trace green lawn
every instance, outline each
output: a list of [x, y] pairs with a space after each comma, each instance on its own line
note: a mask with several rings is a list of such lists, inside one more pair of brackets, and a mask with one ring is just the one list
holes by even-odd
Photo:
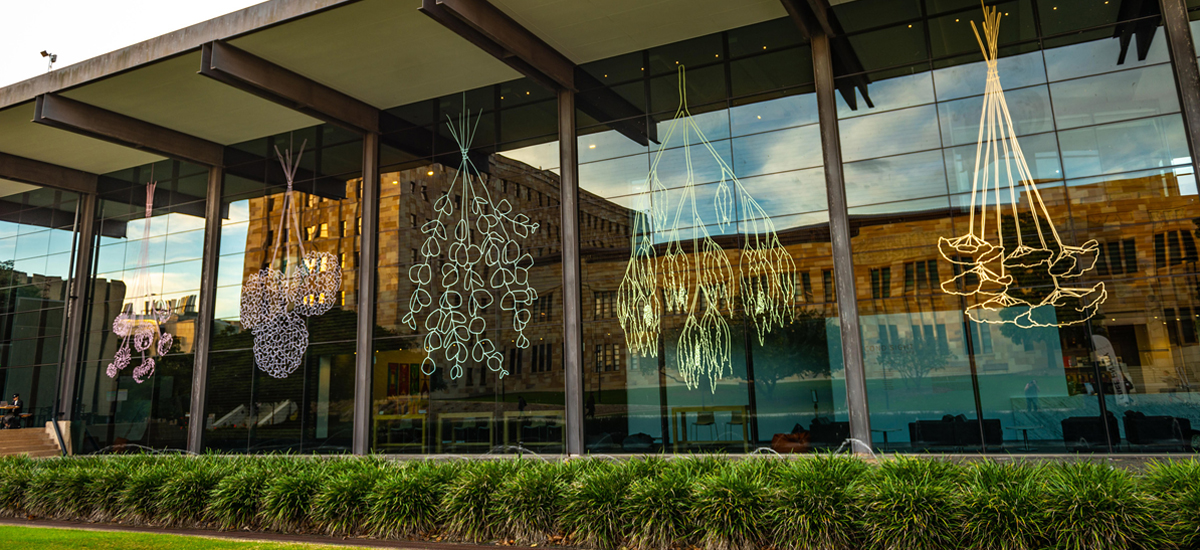
[[184, 548], [192, 550], [354, 550], [355, 547], [320, 545], [241, 541], [191, 536], [171, 535], [34, 527], [0, 526], [0, 548], [33, 548], [44, 550], [169, 550]]

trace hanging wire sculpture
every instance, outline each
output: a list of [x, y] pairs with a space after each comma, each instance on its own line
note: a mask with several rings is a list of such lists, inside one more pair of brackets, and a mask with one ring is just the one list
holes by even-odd
[[[975, 322], [1013, 325], [1024, 328], [1069, 326], [1086, 321], [1095, 315], [1107, 296], [1103, 281], [1091, 286], [1071, 286], [1071, 280], [1079, 278], [1096, 265], [1099, 245], [1093, 239], [1080, 246], [1070, 246], [1063, 243], [1033, 178], [1017, 139], [997, 70], [997, 48], [1001, 13], [984, 5], [983, 38], [972, 21], [972, 27], [987, 64], [987, 78], [972, 187], [968, 234], [950, 239], [939, 237], [939, 249], [942, 256], [956, 266], [956, 276], [941, 283], [942, 290], [949, 294], [977, 298], [978, 302], [967, 307], [967, 315]], [[1072, 309], [1077, 313], [1059, 320], [1054, 308]], [[1022, 201], [1028, 212], [1021, 213]], [[1007, 194], [1007, 205], [1001, 198]], [[1027, 234], [1032, 224], [1033, 234]]]
[[[134, 381], [139, 384], [154, 374], [156, 365], [155, 359], [151, 355], [152, 349], [161, 357], [171, 350], [173, 335], [161, 327], [171, 318], [171, 307], [153, 292], [148, 269], [151, 220], [156, 182], [152, 181], [146, 185], [145, 218], [139, 258], [133, 282], [129, 289], [129, 299], [113, 322], [113, 333], [122, 339], [114, 358], [107, 368], [107, 376], [115, 379], [132, 361], [134, 352], [140, 353], [140, 363], [131, 370]], [[143, 305], [142, 313], [135, 312], [139, 303]]]
[[[747, 190], [707, 138], [687, 107], [685, 68], [680, 65], [678, 77], [679, 106], [651, 163], [647, 179], [648, 207], [637, 211], [631, 236], [631, 256], [617, 294], [617, 315], [626, 336], [631, 355], [657, 356], [663, 311], [686, 315], [676, 348], [676, 366], [687, 388], [696, 389], [705, 380], [714, 394], [718, 380], [731, 371], [731, 330], [726, 315], [732, 316], [732, 296], [739, 294], [744, 314], [754, 325], [760, 345], [764, 344], [766, 335], [794, 319], [795, 263], [781, 243], [770, 217]], [[702, 146], [721, 170], [713, 204], [719, 229], [724, 231], [737, 222], [742, 242], [738, 257], [738, 276], [735, 280], [727, 252], [713, 239], [699, 210], [692, 154], [693, 140]], [[659, 176], [661, 160], [679, 131], [685, 163], [685, 179], [674, 214], [668, 217], [666, 189]], [[654, 235], [666, 235], [662, 260], [656, 260]], [[657, 297], [661, 273], [662, 301]], [[686, 250], [683, 241], [691, 241]]]
[[409, 301], [409, 311], [401, 321], [415, 331], [418, 326], [418, 316], [427, 311], [423, 325], [427, 333], [422, 344], [427, 354], [420, 367], [424, 374], [433, 375], [439, 363], [448, 364], [450, 379], [457, 379], [464, 375], [464, 366], [470, 361], [483, 364], [500, 378], [508, 374], [503, 364], [503, 354], [485, 333], [487, 329], [486, 310], [497, 301], [502, 312], [511, 316], [516, 336], [515, 345], [527, 349], [531, 344], [524, 331], [531, 319], [530, 306], [538, 299], [537, 291], [529, 284], [529, 272], [534, 264], [533, 256], [524, 250], [518, 240], [531, 237], [540, 226], [524, 214], [516, 214], [508, 200], [494, 201], [482, 176], [468, 155], [480, 118], [478, 114], [473, 122], [464, 102], [464, 111], [457, 124], [448, 116], [448, 128], [462, 155], [460, 165], [445, 193], [433, 205], [438, 216], [421, 226], [421, 232], [427, 236], [419, 250], [421, 262], [409, 267], [408, 278], [416, 287]]
[[[274, 378], [285, 378], [299, 367], [309, 342], [309, 335], [304, 318], [323, 314], [332, 308], [341, 285], [341, 267], [337, 257], [329, 253], [305, 249], [293, 188], [295, 177], [307, 141], [293, 158], [291, 148], [285, 153], [275, 150], [282, 166], [287, 184], [279, 223], [272, 248], [271, 260], [265, 268], [247, 278], [242, 287], [240, 310], [242, 326], [252, 331], [254, 338], [254, 357], [259, 368]], [[281, 246], [284, 248], [282, 269], [275, 269]], [[293, 231], [298, 252], [293, 262], [291, 236]], [[286, 234], [288, 238], [286, 243], [280, 242]]]

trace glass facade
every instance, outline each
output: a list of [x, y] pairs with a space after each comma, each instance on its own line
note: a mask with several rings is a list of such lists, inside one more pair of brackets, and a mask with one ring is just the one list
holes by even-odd
[[[938, 241], [971, 232], [984, 214], [971, 192], [978, 176], [999, 175], [1016, 154], [1005, 150], [989, 165], [976, 169], [987, 69], [968, 26], [980, 10], [944, 9], [941, 3], [859, 1], [834, 10], [843, 21], [886, 3], [903, 22], [848, 35], [865, 72], [843, 76], [841, 83], [866, 83], [872, 106], [860, 92], [858, 105], [838, 104], [850, 221], [858, 230], [852, 242], [871, 419], [876, 444], [893, 451], [1019, 452], [1034, 451], [1165, 451], [1190, 449], [1200, 411], [1194, 387], [1196, 339], [1194, 273], [1196, 183], [1164, 32], [1115, 41], [1148, 21], [1096, 2], [1009, 2], [996, 4], [1002, 15], [997, 70], [1033, 185], [1011, 196], [1001, 189], [1000, 244], [1013, 251], [1023, 239], [1051, 238], [1054, 251], [1095, 241], [1094, 268], [1081, 267], [1077, 287], [1106, 289], [1092, 317], [1066, 301], [1038, 308], [1034, 325], [1015, 319], [1021, 308], [1001, 309], [989, 322], [975, 322], [966, 311], [988, 297], [961, 291], [988, 283], [965, 271], [973, 260], [949, 256]], [[1035, 270], [1015, 270], [1016, 259], [1005, 261], [1016, 279], [1008, 289], [1024, 296], [1046, 296], [1059, 281]], [[1029, 208], [1036, 200], [1045, 202], [1042, 211]]]
[[[201, 282], [200, 269], [203, 253], [207, 172], [205, 168], [179, 161], [164, 161], [101, 176], [89, 304], [71, 438], [80, 452], [144, 447], [177, 449], [186, 444], [192, 377]], [[154, 344], [143, 354], [131, 338], [114, 330], [121, 314], [131, 315], [140, 324], [151, 323], [174, 338], [163, 355]], [[133, 356], [130, 365], [110, 378], [109, 367], [122, 349]], [[134, 376], [138, 366], [146, 363], [146, 357], [154, 361], [155, 373], [139, 382]], [[170, 314], [161, 320], [151, 314], [152, 307], [163, 303]], [[157, 181], [148, 218], [146, 184]]]
[[[581, 263], [583, 268], [585, 439], [589, 452], [745, 452], [774, 443], [780, 449], [837, 448], [849, 435], [832, 276], [827, 206], [810, 50], [785, 18], [585, 65], [595, 81], [650, 112], [639, 119], [599, 120], [585, 109], [579, 114]], [[606, 92], [602, 89], [581, 90], [581, 102]]]
[[[853, 431], [863, 433], [877, 451], [925, 453], [1193, 452], [1200, 443], [1200, 317], [1198, 193], [1177, 71], [1157, 9], [1126, 10], [1121, 2], [1014, 0], [989, 3], [1001, 17], [991, 68], [971, 26], [984, 19], [977, 3], [952, 0], [852, 0], [832, 7], [831, 76], [814, 69], [813, 46], [787, 17], [587, 62], [575, 69], [575, 128], [561, 128], [558, 96], [532, 79], [513, 80], [381, 110], [378, 152], [364, 150], [363, 136], [328, 123], [225, 146], [214, 284], [202, 286], [209, 169], [179, 161], [163, 161], [100, 176], [92, 264], [72, 419], [72, 444], [79, 453], [149, 447], [226, 452], [440, 454], [567, 453], [578, 440], [587, 454], [846, 450]], [[0, 205], [0, 387], [23, 396], [37, 424], [51, 418], [77, 233], [77, 196], [71, 192], [14, 186]], [[295, 323], [266, 330], [244, 306], [260, 271], [300, 266], [302, 249], [328, 255], [305, 268], [338, 284], [284, 308]], [[106, 375], [125, 342], [113, 322], [123, 312], [174, 337], [167, 349], [149, 351], [157, 371], [140, 383], [130, 370]], [[208, 353], [202, 414], [190, 403], [198, 349]], [[563, 181], [578, 180], [578, 227], [563, 224]], [[581, 346], [579, 399], [569, 396], [567, 344]], [[851, 410], [846, 381], [863, 375], [868, 408]], [[291, 195], [277, 154], [302, 150]], [[842, 326], [856, 314], [860, 345], [845, 353]], [[578, 262], [582, 300], [570, 303], [563, 288]], [[560, 167], [560, 139], [574, 139], [578, 165]], [[364, 215], [377, 215], [376, 248], [364, 250]], [[203, 304], [214, 304], [209, 338], [196, 340]], [[831, 211], [826, 189], [844, 187], [848, 209]], [[853, 295], [837, 296], [835, 273], [852, 280]], [[287, 355], [286, 377], [261, 368]], [[144, 185], [159, 182], [148, 217]], [[200, 422], [201, 441], [188, 441], [189, 422]], [[817, 90], [831, 88], [836, 101], [819, 104]], [[255, 339], [278, 352], [256, 357]]]
[[[372, 371], [370, 445], [374, 452], [457, 454], [524, 452], [562, 453], [564, 437], [561, 300], [560, 182], [558, 173], [557, 104], [553, 94], [527, 80], [518, 80], [390, 110], [410, 128], [381, 138], [380, 226], [374, 367]], [[425, 155], [412, 154], [414, 142], [428, 144]]]
[[4, 181], [0, 188], [0, 285], [0, 385], [3, 399], [7, 404], [18, 393], [23, 404], [22, 413], [32, 416], [21, 421], [27, 425], [40, 425], [51, 418], [57, 390], [67, 290], [72, 276], [72, 253], [76, 244], [74, 236], [78, 199], [77, 194]]
[[[222, 220], [212, 341], [208, 376], [210, 387], [204, 420], [205, 448], [227, 452], [347, 452], [351, 439], [355, 343], [357, 331], [357, 276], [360, 240], [362, 138], [357, 135], [326, 124], [232, 146], [227, 155], [239, 159], [227, 166], [222, 194]], [[257, 331], [242, 326], [243, 283], [264, 268], [285, 272], [299, 263], [302, 250], [331, 254], [340, 267], [340, 289], [323, 299], [333, 302], [324, 314], [302, 317], [292, 332]], [[260, 344], [306, 332], [308, 345], [290, 373], [279, 379], [257, 366], [254, 350], [256, 338]], [[277, 153], [300, 155], [292, 193], [288, 199], [286, 177]], [[293, 215], [284, 219], [289, 200]]]

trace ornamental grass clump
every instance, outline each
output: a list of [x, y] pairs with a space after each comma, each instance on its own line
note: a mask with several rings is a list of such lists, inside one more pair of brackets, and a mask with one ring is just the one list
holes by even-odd
[[226, 460], [210, 456], [196, 458], [185, 458], [186, 466], [161, 485], [157, 492], [159, 503], [159, 520], [166, 526], [191, 526], [201, 524], [205, 519], [205, 514], [211, 493], [225, 476], [228, 468]]
[[376, 459], [368, 459], [360, 461], [348, 461], [351, 467], [335, 468], [323, 481], [312, 502], [310, 513], [316, 529], [328, 535], [339, 536], [357, 535], [364, 531], [368, 510], [367, 498], [371, 493], [379, 479], [395, 473], [397, 469]]
[[866, 548], [885, 550], [941, 550], [959, 547], [961, 536], [960, 480], [962, 476], [961, 468], [947, 462], [906, 457], [891, 459], [884, 462], [858, 485], [857, 498], [861, 511], [859, 523]]
[[697, 533], [697, 527], [692, 509], [694, 479], [688, 470], [695, 464], [685, 464], [681, 461], [666, 466], [653, 475], [640, 476], [630, 484], [625, 495], [622, 512], [625, 518], [625, 531], [630, 547], [640, 550], [667, 550], [674, 545], [691, 546]]
[[0, 457], [0, 514], [11, 517], [21, 515], [25, 513], [23, 502], [28, 484], [33, 471], [33, 461], [25, 456], [14, 457]]
[[1170, 547], [1165, 530], [1160, 526], [1151, 499], [1140, 489], [1132, 473], [1106, 465], [1089, 463], [1056, 464], [1048, 469], [1048, 475], [1043, 477], [1044, 491], [1041, 519], [1042, 530], [1050, 547], [1063, 550], [1105, 549], [1110, 550], [1143, 549], [1157, 549]]
[[773, 472], [772, 466], [779, 461], [772, 459], [749, 459], [727, 465], [694, 483], [693, 500], [689, 513], [697, 527], [701, 545], [707, 550], [751, 550], [766, 542], [769, 529], [767, 515], [771, 502], [768, 493], [768, 484]]
[[787, 461], [775, 471], [767, 514], [773, 544], [787, 550], [831, 550], [858, 547], [861, 511], [856, 500], [856, 486], [868, 473], [868, 465], [857, 458], [835, 455], [820, 455], [804, 460]]
[[491, 501], [493, 517], [497, 518], [499, 537], [513, 540], [521, 544], [543, 544], [559, 533], [558, 520], [568, 484], [566, 474], [568, 463], [557, 462], [532, 461], [521, 467], [512, 475], [505, 479]]
[[416, 537], [433, 532], [439, 524], [441, 505], [446, 486], [454, 476], [456, 465], [424, 461], [405, 467], [377, 482], [365, 499], [368, 511], [366, 528], [372, 536], [388, 539]]
[[272, 472], [262, 464], [253, 463], [251, 459], [239, 459], [230, 464], [232, 473], [222, 478], [210, 493], [207, 508], [207, 517], [221, 529], [230, 530], [250, 529], [257, 526], [261, 498], [266, 490], [268, 480], [271, 476]]
[[[695, 455], [689, 456], [678, 457], [669, 461], [672, 467], [680, 469], [680, 471], [690, 476], [694, 479], [698, 479], [707, 476], [720, 470], [728, 466], [730, 462], [728, 458], [722, 455]], [[652, 468], [655, 467], [653, 462], [647, 465]]]
[[130, 523], [151, 525], [159, 522], [158, 513], [159, 513], [157, 489], [184, 469], [184, 457], [157, 457], [146, 461], [135, 461], [130, 465], [134, 467], [121, 490], [119, 519]]
[[929, 458], [887, 458], [875, 466], [850, 455], [819, 455], [794, 459], [642, 458], [627, 460], [572, 459], [562, 462], [523, 459], [440, 462], [428, 461], [394, 462], [376, 458], [323, 458], [290, 456], [204, 457], [134, 455], [47, 459], [0, 458], [0, 515], [166, 525], [318, 532], [335, 535], [511, 543], [599, 549], [662, 550], [702, 547], [706, 550], [846, 550], [862, 548], [892, 550], [1179, 550], [1200, 548], [1200, 461], [1155, 462], [1142, 474], [1091, 463], [1044, 465], [981, 461], [964, 466]]
[[486, 460], [464, 464], [456, 477], [447, 485], [442, 504], [443, 527], [447, 535], [453, 539], [472, 542], [482, 542], [496, 538], [501, 529], [501, 517], [491, 502], [507, 478], [524, 466], [522, 462], [505, 460]]
[[1182, 548], [1200, 548], [1200, 461], [1192, 460], [1171, 460], [1171, 461], [1151, 463], [1140, 483], [1144, 491], [1155, 498], [1158, 518], [1169, 539]]
[[55, 516], [62, 519], [80, 519], [92, 517], [96, 504], [95, 499], [90, 490], [90, 484], [97, 474], [102, 459], [92, 458], [73, 459], [69, 465], [58, 469], [60, 477], [53, 490], [53, 495], [59, 502]]
[[271, 530], [290, 532], [306, 532], [311, 530], [310, 506], [321, 485], [326, 464], [317, 459], [309, 459], [294, 467], [289, 469], [277, 477], [269, 478], [261, 497], [258, 514], [260, 525]]
[[643, 459], [639, 458], [620, 463], [592, 460], [592, 465], [570, 484], [565, 494], [563, 509], [560, 521], [570, 543], [589, 548], [604, 549], [617, 548], [625, 542], [625, 495], [631, 484], [640, 478], [658, 473], [663, 469], [665, 462], [658, 458]]
[[1045, 467], [1025, 464], [1000, 464], [992, 462], [979, 462], [968, 467], [966, 474], [966, 489], [962, 496], [962, 527], [964, 539], [972, 542], [971, 548], [979, 550], [1030, 550], [1041, 548], [1039, 516], [1044, 497], [1038, 482], [1045, 474]]
[[71, 461], [55, 461], [52, 465], [34, 470], [28, 484], [24, 506], [27, 512], [32, 515], [58, 519], [72, 519], [90, 515], [91, 502], [87, 494], [87, 485], [94, 471], [81, 462]]
[[92, 521], [105, 522], [118, 521], [122, 512], [121, 498], [130, 474], [129, 464], [132, 460], [125, 458], [112, 458], [101, 461], [88, 483], [87, 488], [89, 499], [92, 503], [92, 512], [90, 516], [81, 519]]

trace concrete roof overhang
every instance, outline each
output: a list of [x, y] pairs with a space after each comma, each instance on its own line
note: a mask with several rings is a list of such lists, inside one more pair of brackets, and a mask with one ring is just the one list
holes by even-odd
[[[42, 93], [54, 93], [221, 144], [232, 144], [317, 124], [321, 121], [198, 74], [202, 44], [225, 39], [239, 48], [382, 109], [519, 78], [520, 74], [418, 11], [420, 0], [272, 0], [0, 89], [0, 151], [92, 173], [106, 173], [159, 160], [156, 155], [33, 123], [34, 98]], [[787, 15], [777, 0], [494, 0], [494, 4], [578, 64]]]

